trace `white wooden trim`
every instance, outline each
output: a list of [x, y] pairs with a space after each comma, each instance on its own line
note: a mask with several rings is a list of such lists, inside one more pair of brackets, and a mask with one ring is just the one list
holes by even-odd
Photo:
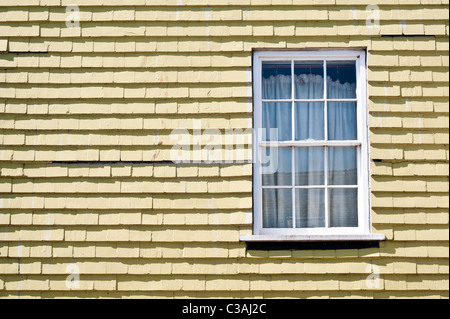
[[[358, 100], [359, 100], [357, 109], [360, 113], [361, 125], [358, 126], [361, 136], [359, 139], [363, 141], [361, 145], [361, 153], [360, 151], [361, 161], [361, 195], [360, 208], [363, 214], [363, 220], [365, 223], [362, 227], [365, 233], [371, 233], [372, 229], [371, 223], [370, 204], [370, 166], [369, 164], [370, 158], [368, 114], [369, 114], [368, 107], [368, 98], [367, 89], [368, 85], [367, 76], [366, 53], [363, 50], [360, 57], [357, 61], [358, 72], [357, 73], [357, 84], [359, 84], [358, 95], [359, 93]], [[364, 176], [362, 173], [367, 173]]]
[[[307, 240], [316, 240], [307, 238], [314, 236], [324, 236], [329, 240], [330, 236], [339, 236], [344, 239], [350, 236], [370, 236], [371, 232], [370, 207], [370, 186], [368, 128], [366, 56], [364, 51], [344, 50], [335, 51], [316, 50], [314, 51], [256, 51], [253, 56], [254, 76], [254, 120], [255, 126], [254, 163], [254, 221], [253, 234], [258, 236], [267, 235], [283, 238], [287, 235], [291, 237], [296, 237], [298, 242], [304, 235]], [[347, 147], [357, 147], [358, 161], [358, 185], [328, 186], [328, 180], [324, 181], [326, 185], [299, 187], [295, 186], [295, 159], [291, 165], [293, 169], [292, 186], [262, 186], [260, 154], [263, 147], [293, 147], [293, 158], [295, 147]], [[292, 139], [295, 139], [295, 103], [310, 102], [325, 102], [325, 133], [327, 129], [327, 110], [326, 103], [331, 102], [357, 102], [358, 141], [282, 141], [278, 142], [270, 141], [263, 141], [259, 130], [262, 126], [262, 106], [263, 102], [279, 102], [292, 103]], [[358, 227], [346, 228], [330, 228], [327, 222], [327, 228], [295, 229], [295, 190], [309, 188], [358, 188]], [[263, 61], [288, 61], [291, 60], [291, 75], [295, 61], [324, 61], [324, 99], [312, 100], [295, 100], [294, 79], [292, 76], [292, 86], [291, 99], [279, 100], [262, 100], [261, 83]], [[293, 193], [293, 228], [283, 229], [271, 229], [263, 228], [262, 203], [262, 190], [271, 188], [292, 189]], [[356, 61], [357, 83], [356, 99], [345, 99], [341, 100], [327, 99], [326, 86], [326, 61]], [[328, 221], [328, 208], [326, 204], [326, 220]]]
[[[257, 149], [253, 151], [254, 160], [253, 169], [253, 206], [254, 210], [253, 217], [253, 234], [258, 235], [263, 226], [262, 213], [262, 180], [260, 156], [259, 157], [260, 151], [258, 147]], [[262, 118], [261, 87], [261, 80], [256, 78], [262, 74], [262, 63], [257, 54], [254, 54], [253, 66], [254, 70], [253, 76], [254, 90], [253, 88], [254, 98], [254, 121], [255, 125], [254, 130], [254, 136], [255, 146], [259, 145], [262, 140], [261, 132], [260, 131], [262, 127]]]
[[360, 56], [362, 51], [348, 50], [316, 50], [312, 51], [254, 51], [254, 56], [261, 60], [274, 60], [279, 59], [286, 60], [291, 59], [301, 61], [307, 60], [312, 61], [333, 60], [331, 61], [342, 60], [348, 60], [352, 59], [356, 60]]
[[275, 236], [271, 235], [248, 235], [240, 237], [240, 241], [247, 242], [307, 242], [314, 241], [319, 242], [342, 241], [382, 241], [386, 240], [385, 235], [381, 234], [357, 234], [353, 235], [279, 235]]
[[364, 143], [361, 141], [322, 141], [319, 140], [315, 141], [281, 141], [277, 142], [273, 141], [261, 141], [259, 144], [260, 147], [266, 147], [264, 148], [271, 147], [326, 147], [324, 146], [333, 147], [351, 147], [360, 146]]

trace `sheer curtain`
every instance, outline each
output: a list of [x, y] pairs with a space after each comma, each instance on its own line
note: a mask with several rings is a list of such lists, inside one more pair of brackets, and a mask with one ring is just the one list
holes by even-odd
[[[264, 208], [263, 223], [263, 228], [289, 228], [293, 226], [292, 217], [292, 189], [265, 189], [263, 192], [263, 204]], [[263, 103], [262, 125], [266, 130], [266, 141], [284, 141], [292, 139], [292, 118], [291, 103], [279, 102], [272, 102], [268, 103]], [[272, 167], [276, 165], [277, 171], [272, 173], [272, 169], [263, 168], [263, 186], [292, 186], [292, 152], [290, 148], [271, 148], [266, 150], [267, 158]], [[290, 76], [282, 75], [278, 75], [263, 79], [262, 86], [262, 98], [268, 100], [291, 99], [291, 92], [292, 82]], [[271, 134], [270, 129], [275, 129], [277, 134]], [[270, 170], [270, 174], [266, 173]]]
[[[357, 111], [356, 102], [328, 102], [328, 140], [357, 140]], [[330, 147], [328, 150], [328, 168], [329, 166], [328, 181], [328, 185], [357, 185], [357, 154], [356, 147]], [[358, 227], [358, 217], [357, 188], [338, 189], [329, 189], [330, 227]], [[342, 83], [328, 79], [327, 85], [328, 99], [350, 99], [355, 98], [356, 84]]]
[[[292, 133], [292, 116], [291, 103], [275, 102], [273, 103], [263, 103], [263, 129], [278, 128], [278, 137], [272, 136], [266, 133], [266, 141], [280, 141], [291, 140], [293, 135], [296, 140], [325, 140], [325, 125], [328, 125], [328, 139], [333, 140], [356, 140], [356, 103], [348, 102], [329, 103], [328, 114], [328, 123], [324, 123], [325, 119], [323, 102], [312, 102], [296, 103], [294, 112], [295, 129]], [[328, 158], [326, 159], [324, 147], [295, 148], [293, 157], [291, 148], [283, 148], [266, 150], [271, 161], [277, 161], [278, 169], [276, 173], [269, 172], [263, 168], [263, 186], [292, 186], [293, 180], [297, 186], [325, 185], [325, 161], [328, 160], [329, 176], [328, 183], [332, 185], [356, 185], [356, 149], [350, 147], [328, 148]], [[263, 189], [263, 228], [293, 228], [292, 211], [292, 189]], [[308, 228], [325, 226], [325, 189], [296, 190], [295, 210], [296, 227]], [[331, 214], [330, 225], [334, 227], [354, 226], [355, 218], [353, 211], [357, 208], [349, 207], [355, 203], [344, 198], [355, 194], [346, 190], [329, 192], [329, 205]], [[324, 85], [323, 76], [311, 74], [294, 75], [295, 99], [322, 99], [324, 95]], [[262, 84], [263, 99], [291, 99], [291, 77], [282, 74], [263, 79]], [[354, 98], [355, 92], [355, 84], [343, 84], [328, 77], [327, 81], [328, 99]], [[294, 179], [292, 175], [292, 167], [295, 166]], [[294, 156], [295, 165], [291, 161]]]

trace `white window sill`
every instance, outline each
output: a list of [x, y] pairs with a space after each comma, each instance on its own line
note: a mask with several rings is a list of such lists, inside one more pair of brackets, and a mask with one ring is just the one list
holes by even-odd
[[244, 242], [339, 242], [351, 242], [360, 241], [358, 242], [367, 241], [385, 241], [386, 239], [385, 235], [381, 234], [365, 234], [361, 235], [251, 235], [241, 236], [240, 240]]

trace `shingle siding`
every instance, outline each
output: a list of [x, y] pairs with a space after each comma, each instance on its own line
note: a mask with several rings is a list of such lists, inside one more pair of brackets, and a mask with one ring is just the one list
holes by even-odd
[[[448, 236], [449, 90], [448, 0], [378, 0], [380, 27], [365, 24], [374, 1], [354, 0], [69, 0], [0, 0], [0, 297], [267, 297], [448, 298]], [[221, 164], [197, 163], [206, 158], [195, 149], [189, 156], [197, 162], [189, 164], [173, 164], [171, 130], [185, 127], [189, 142], [195, 139], [194, 129], [235, 130], [248, 138], [227, 142], [238, 147], [228, 155], [236, 156], [252, 142], [245, 130], [252, 128], [252, 48], [290, 49], [345, 48], [368, 48], [369, 126], [371, 161], [371, 213], [374, 233], [386, 234], [387, 240], [377, 248], [354, 250], [248, 251], [239, 236], [252, 234], [252, 177], [251, 152], [242, 154], [243, 163]], [[80, 27], [66, 28], [67, 5], [79, 5]], [[80, 285], [72, 292], [65, 281], [74, 268], [80, 271]], [[379, 275], [378, 285], [370, 284], [372, 274]]]

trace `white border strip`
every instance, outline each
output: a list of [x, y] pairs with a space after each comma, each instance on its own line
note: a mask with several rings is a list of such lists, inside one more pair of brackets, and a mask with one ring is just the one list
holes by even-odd
[[381, 234], [364, 234], [360, 235], [274, 235], [276, 236], [268, 235], [248, 235], [240, 237], [240, 241], [247, 242], [309, 242], [313, 241], [317, 242], [344, 241], [346, 242], [351, 241], [385, 241], [386, 239], [385, 235]]

